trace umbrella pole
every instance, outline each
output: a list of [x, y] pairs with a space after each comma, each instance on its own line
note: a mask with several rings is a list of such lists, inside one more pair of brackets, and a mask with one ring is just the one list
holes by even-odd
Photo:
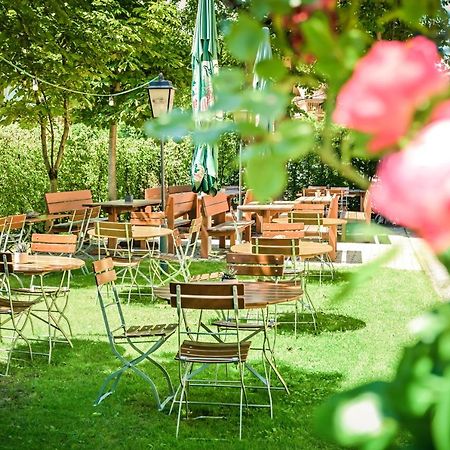
[[[165, 140], [161, 139], [160, 144], [160, 171], [161, 193], [161, 208], [164, 213], [165, 211], [166, 203], [165, 178], [165, 174], [164, 151], [164, 141]], [[163, 236], [165, 237], [160, 237], [160, 253], [167, 253], [168, 246], [167, 237]], [[164, 262], [160, 262], [162, 269], [166, 269], [167, 264]]]
[[[242, 139], [240, 139], [239, 144], [239, 172], [238, 185], [239, 183], [238, 204], [242, 206], [242, 145], [243, 147]], [[242, 211], [238, 210], [238, 219], [241, 220], [242, 218]]]

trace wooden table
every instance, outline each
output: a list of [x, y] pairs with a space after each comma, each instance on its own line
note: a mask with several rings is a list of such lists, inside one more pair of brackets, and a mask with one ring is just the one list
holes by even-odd
[[363, 207], [364, 201], [364, 199], [366, 194], [366, 190], [360, 189], [349, 189], [347, 193], [344, 195], [348, 198], [352, 198], [359, 197], [360, 201], [360, 210], [361, 212], [364, 211], [364, 205]]
[[144, 208], [148, 206], [155, 206], [160, 204], [162, 202], [158, 199], [137, 199], [127, 203], [124, 199], [120, 200], [117, 200], [101, 202], [95, 202], [83, 204], [83, 206], [90, 207], [94, 207], [99, 206], [108, 213], [108, 221], [113, 222], [117, 222], [118, 218], [121, 213], [126, 212], [137, 210]]
[[244, 212], [251, 212], [257, 214], [256, 227], [256, 233], [262, 233], [262, 223], [271, 223], [271, 218], [276, 214], [278, 214], [291, 211], [294, 207], [294, 203], [290, 203], [286, 204], [282, 203], [260, 204], [256, 202], [252, 202], [245, 205], [238, 206], [238, 210]]
[[[293, 301], [302, 295], [302, 291], [301, 286], [290, 284], [263, 282], [252, 282], [243, 282], [244, 286], [244, 299], [245, 309], [260, 309], [269, 306], [285, 302]], [[167, 301], [170, 301], [170, 285], [154, 288], [154, 292], [155, 296]]]
[[328, 205], [330, 204], [332, 200], [332, 196], [326, 195], [324, 196], [301, 196], [296, 198], [294, 202], [297, 203], [306, 203], [323, 204]]
[[42, 255], [37, 254], [33, 255], [22, 253], [16, 253], [13, 258], [14, 272], [17, 273], [27, 275], [41, 275], [53, 272], [61, 272], [80, 269], [86, 264], [82, 259], [58, 256]]
[[[330, 253], [333, 249], [333, 247], [327, 243], [305, 241], [301, 241], [299, 248], [296, 249], [296, 255], [304, 259], [309, 259], [325, 254]], [[241, 244], [237, 244], [231, 247], [231, 251], [235, 253], [252, 254], [252, 243], [243, 243]]]

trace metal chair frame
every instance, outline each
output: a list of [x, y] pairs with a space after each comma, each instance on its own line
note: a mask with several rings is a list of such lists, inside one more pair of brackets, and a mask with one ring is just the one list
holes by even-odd
[[[31, 309], [36, 302], [34, 301], [22, 301], [12, 295], [10, 286], [9, 277], [13, 272], [12, 253], [0, 252], [0, 340], [8, 339], [10, 342], [9, 347], [5, 349], [7, 355], [5, 372], [0, 375], [4, 376], [8, 376], [13, 352], [28, 353], [32, 362], [33, 358], [33, 353], [29, 339], [25, 336], [24, 331], [25, 327], [28, 323]], [[20, 350], [15, 349], [16, 344], [19, 339], [23, 340], [28, 347], [28, 351]], [[7, 336], [2, 334], [5, 330], [12, 333]]]
[[[114, 355], [122, 363], [121, 367], [107, 376], [102, 385], [94, 405], [98, 405], [106, 398], [114, 392], [122, 376], [127, 370], [131, 370], [139, 376], [149, 385], [158, 409], [163, 410], [166, 404], [173, 399], [174, 389], [168, 372], [162, 365], [150, 356], [164, 344], [176, 330], [178, 324], [151, 325], [127, 327], [119, 295], [115, 284], [117, 277], [114, 267], [114, 263], [111, 257], [93, 262], [97, 289], [97, 296], [110, 346]], [[152, 379], [144, 372], [136, 366], [144, 361], [148, 361], [160, 370], [167, 384], [169, 394], [162, 400]], [[118, 346], [124, 344], [128, 345], [139, 354], [136, 358], [127, 358], [123, 355]], [[115, 327], [112, 322], [117, 323]], [[145, 349], [140, 348], [144, 345]]]
[[[186, 419], [189, 413], [189, 405], [198, 404], [217, 406], [239, 406], [239, 438], [242, 439], [242, 424], [244, 400], [246, 406], [269, 408], [270, 416], [273, 417], [272, 399], [270, 385], [270, 376], [266, 365], [263, 360], [269, 400], [268, 404], [249, 404], [244, 377], [244, 369], [249, 367], [246, 365], [248, 353], [251, 347], [251, 342], [247, 339], [242, 340], [240, 332], [240, 310], [244, 309], [244, 284], [205, 283], [170, 283], [171, 305], [177, 308], [178, 322], [178, 346], [179, 350], [176, 358], [179, 362], [180, 383], [175, 393], [170, 413], [173, 409], [174, 405], [178, 404], [178, 409], [176, 435], [178, 438], [183, 404], [186, 409]], [[202, 387], [238, 388], [240, 392], [240, 399], [238, 403], [209, 402], [192, 401], [187, 398], [191, 388], [195, 386]], [[213, 330], [203, 321], [203, 314], [204, 310], [228, 310], [233, 315], [236, 326], [223, 332]], [[235, 364], [239, 374], [239, 381], [233, 381], [228, 379], [222, 380], [214, 379], [197, 380], [197, 376], [203, 373], [209, 366]], [[194, 322], [189, 322], [188, 311], [193, 311], [197, 312]], [[230, 337], [235, 339], [230, 343]]]

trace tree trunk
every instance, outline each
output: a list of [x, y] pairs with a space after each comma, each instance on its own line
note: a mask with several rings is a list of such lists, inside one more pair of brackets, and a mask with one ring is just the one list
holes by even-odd
[[108, 196], [109, 200], [113, 200], [117, 199], [117, 193], [116, 170], [116, 165], [117, 157], [116, 153], [117, 145], [117, 131], [118, 125], [116, 121], [112, 120], [110, 124], [109, 137], [109, 148], [108, 171]]
[[[109, 136], [109, 145], [108, 168], [108, 196], [109, 200], [117, 200], [117, 179], [116, 174], [117, 152], [117, 136], [118, 124], [116, 120], [112, 118], [110, 123]], [[120, 83], [115, 81], [111, 87], [111, 92], [115, 93], [120, 91]]]

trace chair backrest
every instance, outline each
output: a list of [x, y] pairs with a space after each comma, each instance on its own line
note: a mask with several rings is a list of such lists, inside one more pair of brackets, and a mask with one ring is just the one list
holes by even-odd
[[31, 240], [31, 251], [34, 253], [42, 253], [61, 254], [72, 255], [76, 250], [77, 236], [73, 234], [41, 234], [33, 233]]
[[252, 237], [251, 244], [252, 242], [252, 253], [257, 254], [272, 254], [290, 256], [294, 257], [298, 254], [301, 241], [297, 238], [276, 238], [256, 237]]
[[159, 186], [156, 187], [148, 188], [145, 189], [144, 194], [144, 198], [147, 200], [160, 200], [161, 198], [161, 187]]
[[178, 283], [170, 283], [170, 302], [172, 307], [178, 307], [189, 309], [216, 310], [220, 309], [225, 310], [244, 309], [245, 305], [244, 298], [244, 284], [240, 283]]
[[293, 210], [304, 211], [313, 211], [324, 212], [325, 206], [324, 204], [316, 203], [306, 203], [296, 202], [295, 201]]
[[182, 192], [180, 193], [170, 194], [167, 200], [167, 204], [165, 213], [167, 218], [167, 226], [172, 229], [175, 227], [175, 219], [183, 216], [188, 215], [191, 220], [198, 217], [198, 209], [197, 194], [193, 192]]
[[[124, 335], [126, 331], [126, 324], [121, 305], [120, 299], [116, 289], [115, 282], [117, 278], [112, 259], [108, 257], [93, 262], [93, 266], [94, 270], [97, 289], [97, 297], [100, 305], [105, 326], [109, 341], [114, 346], [115, 341], [113, 336], [121, 329]], [[107, 291], [106, 296], [102, 295], [105, 290]], [[109, 302], [109, 296], [113, 297]]]
[[106, 238], [113, 238], [129, 240], [132, 239], [132, 224], [123, 222], [95, 222], [95, 235]]
[[305, 236], [304, 229], [304, 224], [300, 222], [296, 222], [290, 223], [281, 222], [279, 223], [262, 223], [262, 236], [265, 237], [276, 237], [276, 236], [292, 238], [301, 238]]
[[202, 217], [197, 217], [191, 221], [191, 223], [188, 234], [187, 239], [186, 246], [184, 250], [184, 255], [190, 258], [194, 257], [197, 246], [198, 240], [202, 225]]
[[92, 203], [92, 195], [90, 190], [80, 190], [76, 191], [72, 191], [49, 193], [45, 193], [45, 199], [47, 207], [48, 213], [59, 213], [73, 211], [73, 210], [85, 208], [83, 205], [87, 203]]
[[186, 185], [177, 185], [169, 186], [168, 189], [169, 194], [174, 194], [188, 192], [192, 192], [192, 185], [188, 184]]
[[327, 214], [327, 218], [331, 218], [335, 219], [338, 218], [339, 208], [339, 195], [333, 193], [332, 198], [332, 199], [329, 206]]
[[213, 196], [207, 195], [202, 198], [202, 215], [205, 217], [210, 217], [218, 215], [227, 213], [230, 209], [228, 201], [228, 197], [226, 193], [221, 192]]
[[9, 226], [10, 222], [8, 217], [0, 217], [0, 251], [5, 251], [7, 246], [7, 241], [9, 230]]
[[320, 192], [321, 195], [324, 195], [326, 192], [326, 186], [311, 186], [311, 185], [306, 188], [303, 188], [303, 195], [306, 196], [315, 196], [317, 192]]
[[130, 222], [132, 225], [145, 226], [162, 226], [165, 222], [165, 212], [151, 212], [133, 211], [131, 213]]
[[246, 254], [228, 253], [226, 258], [228, 269], [238, 275], [246, 276], [269, 277], [282, 277], [284, 272], [284, 267], [285, 255], [268, 254]]
[[323, 216], [324, 215], [323, 211], [305, 210], [294, 210], [289, 212], [288, 213], [288, 222], [293, 223], [299, 222], [304, 224], [305, 228], [310, 225], [321, 225]]

